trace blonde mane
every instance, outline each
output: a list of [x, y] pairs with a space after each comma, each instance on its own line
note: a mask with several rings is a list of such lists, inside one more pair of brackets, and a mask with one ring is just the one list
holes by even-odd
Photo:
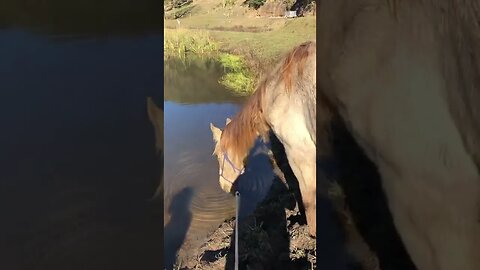
[[316, 46], [315, 42], [306, 42], [296, 47], [290, 52], [286, 55], [283, 62], [281, 74], [280, 79], [285, 85], [287, 92], [289, 92], [292, 88], [292, 79], [293, 81], [292, 75], [294, 75], [294, 67], [296, 67], [297, 75], [298, 77], [302, 77], [304, 69], [306, 60], [310, 54], [310, 50], [309, 50], [311, 46]]
[[215, 150], [216, 153], [227, 151], [230, 158], [237, 162], [242, 162], [249, 152], [255, 142], [256, 138], [260, 136], [266, 141], [268, 138], [268, 133], [270, 129], [266, 121], [263, 113], [264, 103], [264, 97], [268, 87], [272, 82], [279, 87], [282, 85], [286, 92], [291, 92], [293, 87], [293, 81], [301, 78], [305, 65], [306, 60], [310, 53], [311, 46], [316, 47], [316, 42], [306, 42], [292, 49], [268, 75], [263, 78], [258, 85], [254, 93], [248, 100], [241, 110], [224, 129], [218, 146]]

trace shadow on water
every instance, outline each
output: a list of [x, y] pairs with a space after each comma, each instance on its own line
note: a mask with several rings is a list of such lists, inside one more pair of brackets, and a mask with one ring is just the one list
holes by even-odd
[[172, 247], [174, 249], [165, 249], [164, 251], [165, 269], [169, 270], [173, 269], [176, 259], [177, 253], [182, 245], [186, 237], [186, 235], [192, 219], [192, 214], [190, 210], [190, 205], [193, 194], [193, 188], [185, 188], [175, 195], [172, 200], [169, 208], [170, 218], [169, 223], [164, 228], [164, 236], [165, 246]]

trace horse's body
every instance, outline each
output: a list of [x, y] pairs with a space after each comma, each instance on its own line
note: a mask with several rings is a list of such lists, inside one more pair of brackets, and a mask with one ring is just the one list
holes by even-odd
[[[480, 270], [480, 179], [478, 171], [480, 156], [480, 5], [475, 0], [407, 0], [403, 1], [371, 0], [325, 0], [320, 3], [318, 46], [319, 64], [319, 89], [318, 114], [338, 113], [355, 138], [378, 168], [396, 227], [412, 259], [419, 270]], [[328, 153], [319, 143], [318, 154]], [[319, 118], [319, 126], [325, 126], [329, 123]]]
[[291, 167], [298, 181], [307, 219], [310, 234], [315, 235], [316, 221], [316, 106], [316, 43], [308, 42], [297, 47], [288, 54], [262, 81], [255, 92], [242, 109], [232, 121], [228, 121], [224, 131], [211, 125], [214, 139], [217, 143], [215, 153], [219, 159], [220, 169], [220, 184], [225, 191], [230, 192], [233, 184], [241, 173], [244, 167], [244, 161], [258, 136], [266, 138], [270, 129], [283, 144]]

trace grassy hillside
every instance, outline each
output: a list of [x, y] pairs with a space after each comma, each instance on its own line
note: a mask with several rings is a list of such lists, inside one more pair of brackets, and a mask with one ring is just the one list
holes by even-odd
[[261, 32], [250, 32], [220, 31], [210, 31], [212, 37], [220, 42], [220, 48], [231, 52], [250, 53], [261, 61], [267, 63], [274, 61], [280, 56], [288, 51], [297, 45], [306, 41], [315, 39], [315, 17], [305, 17], [292, 20], [280, 19], [269, 19], [278, 24], [280, 20], [284, 25], [273, 30]]
[[[310, 16], [292, 19], [256, 17], [256, 11], [247, 8], [236, 4], [224, 8], [221, 0], [196, 0], [187, 6], [191, 6], [191, 11], [180, 19], [165, 20], [165, 36], [166, 40], [170, 39], [181, 31], [192, 30], [190, 40], [194, 40], [200, 29], [203, 35], [207, 34], [217, 45], [218, 51], [231, 53], [244, 56], [253, 69], [262, 69], [278, 59], [282, 55], [295, 46], [305, 41], [315, 39], [315, 16]], [[179, 9], [173, 9], [167, 13], [175, 12]], [[183, 45], [188, 47], [188, 43]]]

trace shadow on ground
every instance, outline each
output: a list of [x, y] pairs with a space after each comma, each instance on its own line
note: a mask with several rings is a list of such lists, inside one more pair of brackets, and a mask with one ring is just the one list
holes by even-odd
[[[308, 237], [305, 215], [296, 207], [296, 198], [299, 198], [298, 184], [290, 169], [281, 145], [273, 136], [271, 142], [275, 158], [282, 170], [281, 177], [275, 177], [265, 198], [256, 208], [253, 214], [242, 216], [239, 220], [239, 269], [311, 269], [314, 260], [315, 239]], [[234, 269], [235, 259], [235, 230], [234, 219], [228, 221], [217, 230], [223, 232], [214, 235], [206, 245], [220, 247], [216, 249], [206, 249], [200, 259], [203, 263], [201, 269], [223, 269], [227, 270]], [[266, 157], [270, 160], [269, 155], [265, 153]], [[238, 185], [235, 189], [242, 189]], [[217, 244], [224, 241], [223, 245]], [[244, 195], [241, 200], [245, 200]]]

